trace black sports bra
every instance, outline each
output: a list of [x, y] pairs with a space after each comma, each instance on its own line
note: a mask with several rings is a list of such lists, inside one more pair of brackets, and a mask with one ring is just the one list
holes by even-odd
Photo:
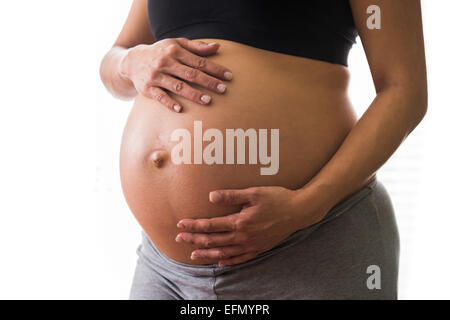
[[271, 51], [340, 64], [347, 66], [348, 53], [355, 41], [357, 33], [348, 0], [188, 0], [147, 0], [148, 14], [151, 29], [157, 41], [167, 38], [184, 37], [189, 39], [204, 38], [214, 38], [228, 40]]

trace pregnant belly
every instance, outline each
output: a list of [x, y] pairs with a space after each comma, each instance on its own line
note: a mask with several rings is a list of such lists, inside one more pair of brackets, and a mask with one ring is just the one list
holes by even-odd
[[176, 243], [175, 238], [178, 232], [176, 225], [181, 218], [209, 218], [238, 212], [240, 208], [214, 205], [208, 201], [209, 192], [217, 189], [244, 188], [253, 186], [276, 185], [294, 189], [303, 186], [320, 170], [333, 155], [357, 120], [346, 95], [348, 76], [346, 67], [270, 52], [223, 40], [215, 40], [222, 44], [218, 54], [208, 58], [231, 69], [233, 73], [233, 80], [227, 83], [227, 92], [222, 95], [208, 92], [213, 98], [210, 106], [201, 106], [178, 96], [172, 96], [183, 104], [183, 113], [178, 114], [168, 110], [157, 102], [141, 96], [137, 96], [123, 133], [120, 160], [122, 188], [129, 207], [144, 230], [160, 250], [169, 257], [179, 262], [191, 264], [208, 264], [218, 262], [208, 259], [191, 261], [190, 254], [197, 246]]

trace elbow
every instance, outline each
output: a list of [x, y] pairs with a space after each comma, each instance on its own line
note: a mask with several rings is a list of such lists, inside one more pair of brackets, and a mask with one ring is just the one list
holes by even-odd
[[409, 120], [410, 118], [409, 132], [412, 132], [422, 121], [427, 113], [428, 107], [428, 94], [427, 90], [425, 85], [425, 87], [416, 87], [412, 90], [408, 90], [408, 92], [406, 95], [408, 103], [405, 105], [407, 109], [406, 112], [410, 114]]
[[420, 123], [425, 116], [428, 110], [428, 89], [426, 71], [418, 73], [421, 75], [417, 75], [408, 77], [404, 75], [395, 77], [386, 75], [381, 75], [374, 79], [376, 94], [379, 95], [390, 94], [392, 98], [396, 100], [398, 104], [402, 105], [407, 108], [406, 112], [410, 114], [414, 127]]
[[428, 110], [428, 91], [426, 87], [425, 87], [424, 91], [422, 104], [423, 110], [423, 115], [424, 117]]
[[413, 131], [424, 119], [428, 109], [428, 93], [426, 87], [424, 88], [417, 88], [414, 92], [410, 94], [410, 99], [407, 108], [411, 115], [410, 121], [411, 121], [409, 128], [409, 133]]
[[417, 112], [417, 125], [421, 122], [427, 113], [428, 109], [428, 93], [427, 86], [425, 85], [418, 88], [416, 90], [416, 94], [414, 94], [413, 103], [414, 107]]
[[377, 95], [389, 94], [398, 106], [403, 106], [410, 119], [412, 128], [411, 131], [423, 120], [428, 110], [428, 92], [426, 80], [424, 81], [410, 82], [406, 81], [402, 82], [392, 83], [377, 87]]

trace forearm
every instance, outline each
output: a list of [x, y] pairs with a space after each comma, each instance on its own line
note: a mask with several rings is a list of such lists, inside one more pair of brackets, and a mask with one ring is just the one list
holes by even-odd
[[122, 59], [127, 53], [127, 49], [119, 46], [113, 46], [110, 50], [105, 56], [102, 61], [100, 68], [100, 73], [102, 81], [110, 93], [114, 96], [118, 98], [126, 100], [134, 98], [136, 96], [137, 92], [132, 82], [128, 79], [120, 75], [119, 70], [119, 66]]
[[426, 90], [414, 90], [405, 88], [401, 86], [393, 86], [379, 93], [373, 102], [348, 135], [341, 146], [335, 154], [313, 179], [308, 182], [302, 189], [307, 190], [321, 205], [327, 211], [340, 202], [367, 184], [376, 172], [391, 156], [399, 146], [420, 122], [426, 113], [427, 103]]

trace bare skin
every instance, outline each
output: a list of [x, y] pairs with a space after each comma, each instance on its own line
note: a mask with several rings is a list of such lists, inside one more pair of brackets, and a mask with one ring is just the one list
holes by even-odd
[[[184, 263], [203, 264], [217, 261], [213, 259], [205, 260], [191, 260], [190, 255], [195, 246], [174, 241], [180, 230], [176, 226], [179, 220], [187, 218], [214, 218], [237, 212], [243, 206], [214, 204], [209, 201], [209, 192], [218, 189], [237, 189], [264, 186], [279, 186], [279, 200], [289, 198], [283, 195], [285, 190], [296, 190], [309, 181], [335, 152], [356, 122], [356, 117], [346, 95], [346, 87], [348, 83], [348, 72], [345, 67], [265, 51], [219, 39], [201, 39], [205, 41], [215, 41], [221, 44], [219, 52], [207, 59], [230, 68], [233, 72], [233, 80], [228, 83], [226, 94], [209, 92], [213, 100], [207, 107], [170, 93], [178, 101], [183, 104], [183, 113], [172, 112], [154, 100], [138, 95], [131, 111], [123, 134], [120, 165], [123, 191], [132, 212], [158, 248], [171, 258]], [[179, 128], [187, 128], [193, 136], [193, 123], [196, 119], [202, 121], [204, 129], [213, 128], [223, 131], [233, 128], [278, 128], [280, 133], [279, 143], [280, 165], [277, 175], [264, 176], [260, 174], [260, 166], [247, 164], [233, 165], [204, 164], [176, 165], [171, 160], [172, 147], [177, 144], [169, 139], [172, 132]], [[162, 159], [161, 150], [168, 152], [161, 165], [155, 166], [155, 158]], [[287, 235], [294, 230], [281, 224], [284, 230], [282, 235]]]
[[[335, 205], [368, 183], [408, 135], [421, 121], [427, 111], [427, 96], [426, 73], [419, 1], [401, 0], [395, 1], [381, 0], [377, 2], [383, 13], [383, 28], [375, 31], [366, 28], [366, 9], [371, 3], [365, 0], [353, 0], [351, 4], [355, 21], [364, 46], [378, 95], [361, 118], [357, 120], [347, 97], [348, 70], [342, 66], [269, 52], [218, 39], [200, 39], [206, 42], [221, 42], [220, 51], [207, 59], [233, 71], [233, 80], [229, 82], [225, 93], [209, 92], [213, 101], [208, 109], [196, 102], [168, 93], [170, 97], [182, 103], [185, 112], [178, 114], [166, 109], [158, 102], [139, 94], [130, 115], [124, 134], [121, 153], [121, 174], [124, 193], [130, 207], [143, 228], [161, 250], [172, 259], [189, 264], [218, 263], [222, 265], [244, 262], [269, 249], [295, 231], [317, 222]], [[172, 146], [165, 137], [175, 128], [190, 128], [195, 119], [201, 119], [210, 127], [221, 129], [243, 127], [280, 129], [280, 166], [280, 173], [269, 178], [258, 175], [254, 166], [176, 166], [164, 159], [161, 167], [154, 166], [152, 153], [161, 149], [169, 152]], [[138, 40], [123, 33], [117, 42], [125, 49], [152, 38], [142, 29], [149, 30], [144, 19], [130, 19], [126, 22], [145, 35]], [[130, 82], [117, 76], [121, 59], [111, 56], [104, 65], [103, 73], [116, 75], [118, 92], [130, 92]], [[201, 85], [191, 84], [193, 88], [200, 90]]]
[[209, 61], [205, 57], [216, 53], [219, 47], [219, 43], [213, 42], [192, 41], [183, 38], [167, 39], [156, 43], [149, 26], [146, 13], [146, 1], [136, 0], [133, 4], [126, 23], [114, 46], [105, 56], [102, 62], [100, 73], [105, 86], [114, 96], [124, 99], [134, 98], [138, 94], [157, 101], [176, 112], [182, 112], [182, 105], [167, 94], [166, 90], [174, 93], [203, 105], [208, 105], [211, 101], [211, 96], [189, 85], [188, 81], [218, 93], [223, 93], [227, 90], [224, 80], [232, 80], [232, 74], [229, 69]]

